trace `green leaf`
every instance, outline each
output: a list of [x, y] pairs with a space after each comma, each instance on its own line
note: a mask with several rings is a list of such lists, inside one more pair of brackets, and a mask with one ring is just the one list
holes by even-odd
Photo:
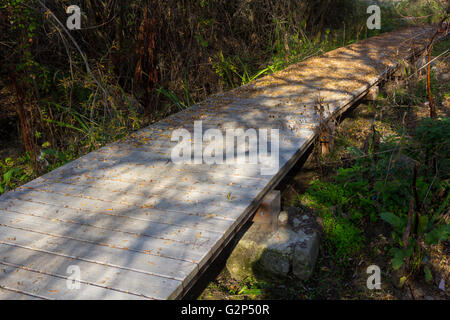
[[256, 295], [260, 295], [262, 294], [262, 290], [254, 288], [250, 289], [246, 287], [248, 286], [244, 286], [238, 293], [239, 294]]
[[14, 168], [12, 169], [11, 169], [3, 175], [3, 184], [5, 185], [9, 184], [10, 181], [14, 174], [21, 171], [21, 169], [19, 168]]
[[392, 265], [394, 269], [394, 270], [398, 270], [403, 264], [405, 256], [403, 250], [396, 248], [395, 249], [394, 257], [392, 260]]
[[409, 241], [409, 246], [407, 250], [406, 251], [405, 256], [408, 257], [412, 257], [410, 256], [414, 253], [415, 243], [413, 242]]
[[402, 219], [394, 214], [390, 212], [384, 212], [380, 214], [380, 217], [386, 222], [390, 224], [396, 229], [401, 231], [403, 229], [404, 223]]
[[431, 231], [429, 233], [425, 234], [425, 241], [428, 245], [433, 244], [435, 244], [440, 241], [445, 241], [449, 239], [450, 239], [450, 225], [439, 225]]
[[13, 168], [11, 169], [5, 173], [4, 173], [2, 181], [0, 184], [0, 193], [4, 193], [5, 191], [6, 186], [8, 186], [9, 185], [11, 180], [14, 175], [15, 174], [21, 172], [22, 169], [20, 168]]

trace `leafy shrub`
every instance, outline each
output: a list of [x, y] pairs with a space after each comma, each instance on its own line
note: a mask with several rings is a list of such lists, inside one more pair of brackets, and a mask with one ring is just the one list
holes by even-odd
[[6, 192], [9, 190], [13, 189], [19, 184], [29, 180], [34, 177], [34, 173], [31, 167], [31, 160], [28, 153], [23, 156], [15, 160], [7, 157], [4, 161], [0, 160], [0, 195]]

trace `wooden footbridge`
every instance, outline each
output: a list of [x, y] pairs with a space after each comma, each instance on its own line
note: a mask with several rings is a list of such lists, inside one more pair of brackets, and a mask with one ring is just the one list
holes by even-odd
[[[284, 70], [223, 94], [218, 94], [189, 109], [175, 114], [128, 137], [82, 157], [0, 197], [0, 299], [173, 299], [182, 297], [244, 223], [250, 219], [266, 193], [273, 189], [317, 137], [319, 117], [330, 119], [337, 116], [366, 94], [369, 89], [398, 67], [400, 61], [419, 54], [425, 47], [434, 31], [431, 27], [406, 29], [368, 39], [295, 64]], [[261, 175], [261, 164], [177, 164], [171, 161], [171, 150], [178, 143], [172, 141], [171, 136], [175, 129], [184, 128], [191, 132], [195, 121], [202, 120], [203, 131], [214, 128], [224, 131], [228, 128], [279, 129], [279, 169], [269, 175]]]

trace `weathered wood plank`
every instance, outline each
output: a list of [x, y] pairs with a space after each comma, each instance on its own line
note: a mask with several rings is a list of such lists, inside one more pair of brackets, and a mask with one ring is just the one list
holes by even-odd
[[[176, 297], [182, 290], [182, 286], [181, 281], [164, 278], [138, 272], [121, 269], [105, 265], [100, 266], [94, 263], [52, 254], [44, 251], [39, 251], [4, 243], [0, 243], [0, 263], [6, 263], [12, 265], [19, 266], [26, 269], [31, 269], [41, 273], [53, 275], [66, 279], [73, 274], [71, 267], [77, 267], [80, 272], [80, 280], [87, 284], [91, 284], [102, 288], [111, 289], [121, 292], [152, 299], [171, 299]], [[11, 295], [10, 299], [15, 299]]]
[[[185, 201], [198, 201], [210, 196], [211, 192], [207, 192], [208, 184], [200, 184], [194, 188], [179, 189], [167, 188], [141, 188], [142, 191], [134, 191], [133, 185], [127, 187], [123, 186], [111, 186], [112, 183], [106, 182], [101, 186], [99, 185], [95, 186], [83, 184], [79, 185], [75, 183], [68, 184], [55, 181], [48, 181], [44, 182], [38, 182], [16, 189], [17, 190], [36, 190], [54, 193], [67, 194], [73, 196], [84, 197], [106, 201], [114, 201], [134, 205], [144, 206], [147, 199], [154, 198], [162, 199], [169, 198], [176, 194], [178, 200]], [[220, 200], [220, 195], [223, 200], [229, 200], [227, 196], [232, 193], [235, 198], [254, 198], [260, 191], [256, 188], [239, 188], [235, 185], [223, 186], [223, 190], [215, 193]], [[215, 189], [220, 191], [220, 188]]]
[[7, 288], [16, 288], [26, 294], [53, 300], [58, 299], [68, 300], [83, 299], [91, 299], [93, 298], [109, 300], [144, 300], [144, 297], [95, 286], [84, 283], [80, 283], [80, 289], [76, 290], [72, 289], [68, 289], [66, 279], [61, 278], [33, 271], [27, 270], [0, 262], [0, 268], [2, 272], [2, 276], [0, 279], [0, 286]]
[[73, 208], [57, 202], [53, 204], [40, 202], [36, 199], [26, 200], [18, 197], [13, 199], [1, 202], [1, 209], [8, 209], [15, 210], [17, 207], [20, 212], [27, 213], [34, 212], [34, 210], [47, 216], [51, 215], [57, 217], [58, 215], [68, 211], [77, 216], [77, 219], [84, 219], [84, 217], [94, 217], [99, 216], [98, 220], [103, 220], [103, 215], [111, 225], [113, 219], [120, 219], [121, 222], [129, 220], [136, 221], [140, 226], [144, 225], [149, 226], [153, 223], [161, 226], [161, 229], [173, 230], [174, 233], [178, 233], [178, 228], [193, 230], [196, 234], [200, 231], [207, 233], [209, 232], [220, 233], [232, 226], [233, 220], [226, 220], [218, 218], [214, 215], [206, 216], [192, 215], [175, 212], [168, 212], [152, 209], [143, 209], [122, 211], [111, 207], [104, 211], [103, 210], [97, 211], [84, 208]]
[[75, 210], [69, 208], [59, 207], [53, 207], [37, 203], [33, 203], [22, 201], [16, 199], [0, 203], [0, 214], [4, 210], [8, 212], [12, 212], [25, 215], [30, 215], [56, 221], [60, 221], [80, 225], [80, 228], [84, 225], [98, 228], [102, 230], [110, 230], [122, 232], [135, 236], [143, 236], [155, 238], [163, 240], [170, 240], [187, 244], [199, 246], [212, 246], [220, 237], [220, 233], [206, 230], [192, 228], [190, 224], [186, 227], [169, 224], [164, 224], [146, 220], [137, 219], [121, 216], [106, 214], [100, 214], [87, 211]]
[[190, 175], [183, 175], [179, 173], [174, 175], [180, 178], [179, 182], [175, 185], [163, 178], [159, 177], [151, 183], [143, 180], [131, 181], [123, 181], [118, 179], [105, 177], [99, 178], [91, 176], [75, 176], [63, 180], [57, 179], [35, 179], [33, 184], [27, 184], [26, 187], [39, 187], [40, 184], [45, 185], [56, 183], [63, 183], [72, 186], [97, 189], [102, 188], [112, 193], [127, 193], [137, 195], [143, 197], [149, 197], [155, 194], [161, 193], [161, 191], [169, 188], [182, 191], [189, 193], [209, 193], [213, 192], [217, 194], [221, 194], [225, 196], [232, 193], [239, 197], [245, 197], [255, 193], [259, 186], [261, 186], [261, 182], [257, 180], [247, 181], [247, 184], [231, 182], [227, 184], [209, 184], [205, 181], [209, 181], [208, 177], [201, 177], [195, 181], [197, 183], [192, 183], [192, 179], [187, 178]]
[[66, 206], [77, 209], [87, 209], [95, 211], [111, 211], [116, 210], [121, 211], [125, 211], [151, 208], [159, 210], [159, 212], [166, 211], [204, 216], [206, 218], [213, 216], [227, 220], [235, 220], [239, 213], [251, 203], [252, 199], [245, 199], [227, 200], [226, 197], [216, 198], [205, 198], [200, 200], [190, 201], [180, 201], [176, 199], [176, 192], [173, 192], [171, 196], [167, 198], [147, 199], [139, 203], [130, 204], [117, 201], [110, 199], [103, 200], [89, 196], [73, 196], [66, 193], [54, 192], [47, 192], [35, 189], [31, 190], [21, 189], [10, 194], [7, 199], [19, 198], [23, 200], [35, 200], [44, 203], [65, 203]]
[[[18, 291], [14, 289], [10, 289], [2, 288], [0, 284], [0, 301], [9, 300], [43, 300], [45, 299], [36, 296], [23, 293], [19, 292]], [[2, 269], [0, 266], [0, 272], [2, 272], [1, 269]]]
[[[227, 185], [232, 184], [253, 187], [262, 185], [268, 180], [268, 176], [256, 176], [261, 174], [261, 166], [248, 164], [245, 168], [233, 169], [236, 165], [208, 165], [204, 164], [200, 165], [175, 165], [171, 164], [170, 167], [151, 165], [151, 163], [145, 165], [142, 163], [131, 164], [131, 163], [114, 165], [100, 169], [68, 169], [63, 172], [51, 175], [46, 175], [41, 178], [46, 179], [68, 181], [75, 178], [94, 177], [102, 179], [119, 179], [124, 182], [129, 183], [143, 183], [147, 182], [151, 184], [156, 185], [155, 181], [166, 179], [173, 184], [178, 181], [186, 186], [192, 186], [208, 179], [212, 184], [221, 185]], [[252, 179], [247, 176], [251, 174], [255, 174]], [[230, 172], [227, 176], [224, 172]], [[223, 181], [219, 180], [221, 177]]]
[[[52, 236], [66, 238], [88, 243], [140, 253], [196, 263], [200, 262], [210, 254], [209, 247], [198, 245], [194, 242], [188, 244], [172, 240], [166, 240], [140, 235], [133, 235], [118, 231], [101, 229], [86, 225], [81, 226], [77, 224], [69, 223], [54, 219], [47, 219], [30, 215], [23, 215], [3, 210], [0, 216], [0, 225], [6, 226], [32, 232], [34, 231]], [[201, 232], [198, 233], [200, 238]]]
[[153, 255], [99, 245], [73, 239], [48, 235], [37, 231], [30, 231], [13, 228], [4, 225], [0, 225], [0, 241], [9, 244], [17, 245], [35, 250], [45, 251], [53, 254], [84, 261], [98, 264], [100, 269], [102, 265], [120, 268], [125, 270], [134, 271], [165, 278], [182, 281], [183, 285], [195, 275], [197, 270], [197, 264], [185, 261], [171, 259]]

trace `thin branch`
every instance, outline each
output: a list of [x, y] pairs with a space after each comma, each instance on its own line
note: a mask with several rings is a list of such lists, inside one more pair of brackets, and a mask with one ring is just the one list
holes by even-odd
[[63, 24], [49, 8], [45, 6], [45, 5], [41, 0], [37, 0], [37, 1], [55, 20], [58, 24], [64, 31], [72, 42], [80, 54], [84, 62], [86, 69], [86, 70], [99, 87], [101, 88], [106, 98], [108, 95], [107, 91], [96, 78], [92, 72], [89, 66], [89, 64], [84, 54], [76, 41], [72, 36], [69, 31], [65, 28]]
[[450, 50], [448, 48], [445, 52], [441, 53], [441, 54], [430, 61], [428, 62], [424, 65], [418, 69], [411, 75], [407, 78], [405, 79], [408, 80], [412, 77], [418, 72], [429, 65], [430, 64], [441, 57], [442, 56], [448, 53], [449, 53]]

